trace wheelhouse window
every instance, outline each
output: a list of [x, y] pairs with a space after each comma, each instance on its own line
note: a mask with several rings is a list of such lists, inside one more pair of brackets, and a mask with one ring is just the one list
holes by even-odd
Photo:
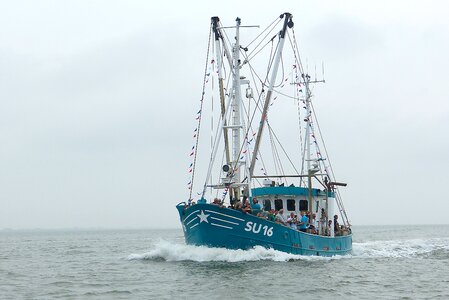
[[287, 199], [287, 210], [290, 211], [296, 211], [296, 204], [294, 199]]
[[264, 210], [267, 211], [271, 210], [271, 201], [269, 199], [265, 199], [264, 202]]
[[306, 200], [300, 200], [299, 205], [300, 206], [299, 210], [302, 211], [307, 211], [308, 209], [308, 201]]
[[282, 199], [275, 199], [274, 203], [275, 205], [275, 210], [280, 211], [278, 210], [283, 209], [283, 203]]

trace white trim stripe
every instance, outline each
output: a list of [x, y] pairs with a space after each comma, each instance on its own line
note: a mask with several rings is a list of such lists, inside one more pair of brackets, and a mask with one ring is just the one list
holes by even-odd
[[204, 211], [217, 214], [231, 218], [236, 219], [240, 221], [244, 221], [244, 219], [236, 218], [238, 217], [231, 216], [221, 213], [209, 210], [206, 210]]
[[209, 217], [212, 219], [228, 223], [235, 225], [239, 225], [239, 223], [237, 223], [221, 219], [213, 217]]
[[191, 229], [197, 226], [198, 225], [200, 224], [198, 223], [196, 223], [196, 224], [190, 227], [190, 229]]
[[188, 225], [196, 219], [199, 217], [196, 217], [192, 219], [187, 223], [185, 224]]
[[184, 222], [193, 214], [199, 212], [199, 210], [197, 210], [193, 212], [188, 215], [184, 220]]
[[225, 228], [230, 229], [234, 229], [231, 227], [222, 225], [214, 223], [210, 223], [211, 225]]

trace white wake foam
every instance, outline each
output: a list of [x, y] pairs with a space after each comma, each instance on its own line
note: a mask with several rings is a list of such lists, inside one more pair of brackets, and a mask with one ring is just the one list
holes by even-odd
[[353, 256], [362, 257], [392, 257], [390, 258], [399, 257], [413, 257], [432, 253], [434, 251], [440, 250], [449, 251], [449, 239], [445, 238], [434, 238], [432, 239], [423, 239], [401, 240], [379, 241], [375, 241], [360, 243], [353, 242]]
[[226, 262], [234, 262], [255, 261], [268, 260], [280, 262], [283, 262], [295, 260], [315, 260], [338, 259], [342, 256], [338, 256], [331, 258], [294, 255], [279, 251], [258, 246], [248, 250], [232, 250], [221, 248], [210, 248], [202, 246], [196, 246], [177, 244], [166, 241], [161, 241], [155, 245], [153, 249], [146, 253], [140, 254], [132, 254], [128, 256], [128, 260], [151, 260], [162, 259], [166, 261], [188, 261], [205, 262], [209, 261]]
[[360, 243], [354, 242], [352, 255], [328, 257], [304, 256], [290, 254], [257, 246], [252, 249], [246, 250], [232, 250], [221, 248], [211, 248], [200, 246], [194, 246], [176, 243], [162, 240], [155, 244], [150, 251], [142, 254], [132, 254], [127, 257], [128, 260], [161, 260], [168, 261], [223, 262], [233, 262], [256, 261], [268, 260], [279, 262], [284, 262], [298, 260], [329, 260], [358, 257], [359, 258], [390, 258], [413, 257], [429, 254], [434, 251], [441, 250], [449, 252], [449, 239], [439, 238], [433, 239], [396, 240], [384, 241], [372, 241]]

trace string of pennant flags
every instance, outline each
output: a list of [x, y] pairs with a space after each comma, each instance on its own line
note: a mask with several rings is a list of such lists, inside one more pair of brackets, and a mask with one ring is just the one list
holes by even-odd
[[[213, 68], [214, 60], [213, 58], [210, 62], [210, 65], [206, 64], [206, 70], [204, 76], [202, 91], [200, 102], [199, 109], [196, 115], [195, 120], [197, 121], [197, 125], [194, 129], [193, 134], [194, 144], [189, 152], [190, 162], [188, 169], [188, 173], [190, 178], [187, 184], [187, 188], [189, 191], [189, 198], [188, 200], [189, 204], [192, 200], [192, 192], [194, 180], [195, 168], [197, 153], [197, 146], [198, 146], [201, 123], [202, 112], [205, 95], [205, 88], [209, 81], [211, 73], [211, 68]], [[209, 52], [210, 42], [208, 46], [207, 57], [207, 61], [209, 61]]]

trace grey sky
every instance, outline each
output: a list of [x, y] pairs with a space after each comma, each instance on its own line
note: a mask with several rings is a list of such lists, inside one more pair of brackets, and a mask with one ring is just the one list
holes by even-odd
[[311, 67], [326, 62], [326, 84], [315, 87], [315, 106], [337, 177], [350, 184], [343, 192], [345, 206], [353, 224], [391, 224], [446, 223], [449, 200], [445, 192], [449, 179], [445, 172], [449, 167], [449, 86], [447, 82], [449, 66], [449, 4], [445, 1], [296, 1], [285, 1], [277, 8], [272, 1], [227, 1], [225, 7], [211, 1], [168, 1], [155, 4], [151, 1], [0, 1], [0, 228], [135, 227], [178, 227], [178, 218], [174, 206], [187, 198], [186, 177], [194, 118], [200, 96], [210, 17], [218, 14], [224, 24], [232, 24], [238, 15], [247, 24], [266, 25], [284, 11], [292, 12], [303, 58]]

